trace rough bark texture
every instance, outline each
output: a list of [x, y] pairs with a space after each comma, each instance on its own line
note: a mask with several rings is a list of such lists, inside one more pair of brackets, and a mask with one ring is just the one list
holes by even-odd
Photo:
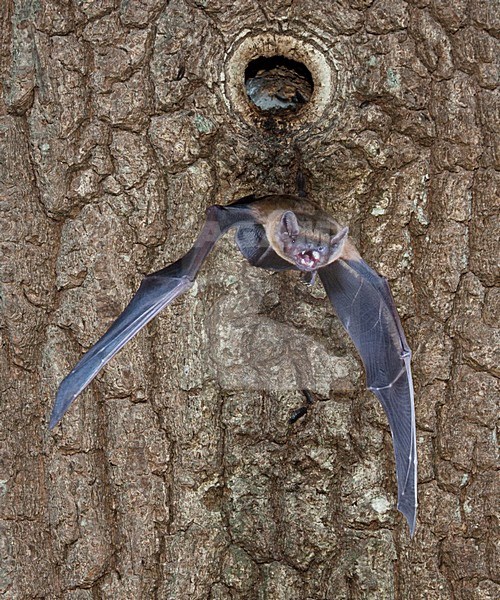
[[[5, 598], [86, 598], [259, 599], [498, 599], [498, 489], [495, 423], [498, 411], [498, 165], [498, 4], [493, 0], [344, 0], [340, 2], [137, 0], [9, 0], [0, 4], [0, 65], [4, 76], [0, 114], [1, 361], [0, 588]], [[254, 192], [293, 191], [294, 145], [300, 148], [312, 198], [349, 226], [367, 260], [389, 279], [414, 353], [418, 437], [420, 511], [414, 540], [395, 507], [396, 486], [390, 436], [383, 412], [365, 386], [357, 354], [332, 313], [319, 284], [310, 292], [293, 273], [272, 275], [248, 266], [228, 236], [211, 256], [194, 289], [168, 309], [115, 358], [52, 434], [46, 427], [57, 384], [127, 303], [143, 275], [177, 258], [191, 245], [206, 207]], [[242, 31], [278, 31], [327, 43], [338, 75], [333, 105], [314, 126], [278, 136], [252, 128], [226, 106], [221, 78], [227, 49]], [[297, 389], [305, 372], [324, 401], [291, 428], [286, 417], [301, 402]]]

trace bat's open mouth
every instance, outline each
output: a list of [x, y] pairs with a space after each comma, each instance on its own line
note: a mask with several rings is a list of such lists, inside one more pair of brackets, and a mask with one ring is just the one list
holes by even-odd
[[302, 267], [309, 270], [315, 270], [319, 264], [321, 255], [317, 250], [306, 250], [308, 251], [303, 251], [297, 254], [296, 257], [297, 264]]

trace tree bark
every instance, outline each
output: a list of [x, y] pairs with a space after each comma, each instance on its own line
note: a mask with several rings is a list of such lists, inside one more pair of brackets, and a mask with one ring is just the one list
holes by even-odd
[[[0, 201], [1, 466], [0, 479], [0, 589], [4, 598], [85, 598], [257, 599], [498, 599], [497, 465], [499, 264], [498, 42], [499, 14], [494, 0], [401, 2], [394, 0], [324, 2], [155, 0], [121, 1], [18, 0], [1, 4]], [[294, 272], [274, 274], [249, 267], [228, 235], [207, 262], [193, 290], [170, 306], [109, 364], [52, 433], [46, 428], [57, 385], [124, 307], [144, 275], [176, 259], [191, 246], [207, 207], [253, 193], [293, 191], [298, 149], [310, 197], [346, 225], [368, 262], [389, 279], [414, 356], [419, 466], [419, 513], [414, 540], [396, 507], [396, 484], [390, 434], [382, 408], [366, 389], [361, 362], [318, 285], [308, 290]], [[320, 119], [283, 131], [252, 126], [228, 99], [224, 73], [233, 48], [241, 34], [283, 33], [322, 50], [335, 75], [335, 90]], [[287, 423], [305, 382], [323, 400], [292, 427]]]

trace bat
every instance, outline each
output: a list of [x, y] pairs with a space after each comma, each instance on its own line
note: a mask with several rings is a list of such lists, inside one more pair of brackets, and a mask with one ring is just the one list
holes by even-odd
[[367, 386], [378, 398], [387, 416], [393, 440], [398, 490], [398, 510], [406, 517], [412, 537], [415, 529], [417, 505], [417, 462], [414, 396], [410, 363], [411, 355], [388, 283], [363, 260], [348, 236], [348, 227], [342, 227], [328, 214], [303, 197], [288, 195], [271, 195], [262, 197], [248, 196], [226, 206], [214, 205], [207, 209], [205, 222], [192, 248], [176, 262], [145, 277], [132, 300], [97, 343], [88, 350], [59, 386], [49, 425], [53, 429], [72, 403], [111, 358], [159, 312], [192, 286], [199, 270], [218, 239], [230, 229], [235, 227], [237, 247], [252, 266], [273, 271], [298, 270], [312, 283], [317, 273], [336, 314], [357, 348], [365, 368]]

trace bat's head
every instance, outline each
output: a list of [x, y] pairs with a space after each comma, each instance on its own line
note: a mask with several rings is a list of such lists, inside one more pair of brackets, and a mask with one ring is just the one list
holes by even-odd
[[278, 234], [282, 251], [289, 261], [303, 271], [314, 271], [336, 260], [340, 255], [347, 237], [348, 227], [341, 229], [334, 227], [329, 223], [314, 222], [310, 217], [296, 214], [292, 211], [285, 211], [281, 217]]

